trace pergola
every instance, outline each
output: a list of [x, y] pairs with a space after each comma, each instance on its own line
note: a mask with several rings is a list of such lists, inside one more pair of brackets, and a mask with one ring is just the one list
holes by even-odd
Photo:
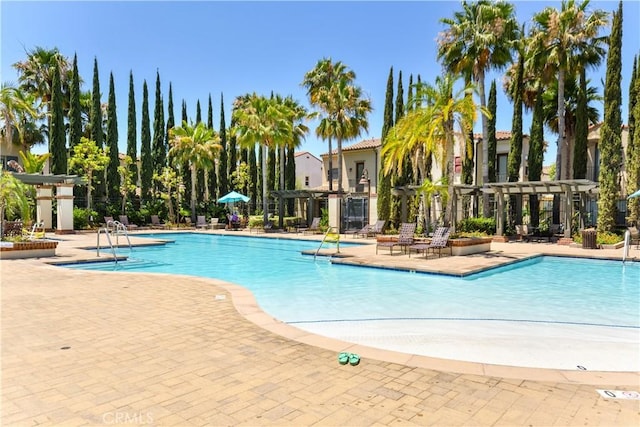
[[[584, 179], [578, 179], [574, 180], [540, 181], [488, 183], [481, 188], [482, 193], [495, 194], [497, 203], [497, 212], [504, 212], [504, 196], [518, 196], [520, 206], [522, 202], [521, 195], [564, 195], [564, 201], [565, 205], [563, 222], [564, 228], [564, 237], [571, 238], [571, 221], [574, 212], [573, 203], [573, 198], [574, 194], [579, 194], [580, 198], [580, 223], [583, 224], [582, 214], [585, 210], [587, 194], [596, 194], [598, 191], [598, 183]], [[503, 216], [498, 214], [496, 224], [496, 235], [502, 235], [504, 231]]]
[[73, 189], [75, 185], [84, 184], [83, 178], [73, 175], [50, 175], [17, 173], [13, 173], [14, 177], [24, 183], [36, 186], [37, 193], [36, 200], [36, 214], [38, 222], [43, 222], [45, 229], [49, 230], [53, 229], [52, 214], [53, 187], [55, 186], [56, 190], [57, 216], [57, 221], [56, 234], [63, 234], [73, 233]]
[[[307, 206], [307, 222], [309, 222], [309, 218], [313, 217], [314, 207], [315, 200], [327, 198], [331, 194], [338, 194], [338, 191], [333, 191], [318, 189], [296, 189], [294, 190], [277, 190], [271, 191], [272, 195], [278, 198], [285, 199], [305, 199], [308, 201]], [[283, 218], [281, 214], [280, 218]]]
[[[540, 181], [512, 182], [488, 183], [481, 187], [472, 185], [459, 184], [453, 186], [452, 214], [451, 225], [454, 231], [457, 220], [458, 204], [459, 199], [464, 196], [486, 194], [494, 194], [497, 202], [497, 212], [504, 212], [504, 196], [517, 196], [520, 208], [523, 195], [564, 195], [565, 208], [563, 220], [565, 237], [571, 237], [571, 219], [574, 213], [573, 202], [574, 194], [580, 194], [580, 207], [579, 211], [581, 225], [583, 222], [582, 214], [585, 210], [587, 194], [598, 194], [598, 182], [582, 179], [574, 180]], [[405, 221], [407, 217], [406, 198], [416, 194], [417, 186], [394, 187], [391, 193], [401, 198], [401, 217]], [[496, 223], [496, 235], [503, 235], [504, 231], [503, 215], [498, 215]]]

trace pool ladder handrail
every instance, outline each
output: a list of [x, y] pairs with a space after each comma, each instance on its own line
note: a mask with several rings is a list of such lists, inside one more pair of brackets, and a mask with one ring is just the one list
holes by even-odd
[[624, 263], [629, 254], [629, 250], [631, 239], [631, 234], [629, 230], [626, 230], [625, 232], [623, 250], [622, 258], [622, 262]]
[[325, 242], [336, 243], [337, 247], [337, 253], [340, 253], [339, 246], [340, 235], [339, 232], [335, 232], [333, 231], [333, 227], [328, 227], [327, 231], [325, 233], [321, 242], [314, 255], [314, 261], [322, 247]]
[[96, 246], [97, 250], [97, 256], [101, 255], [100, 254], [100, 235], [103, 231], [106, 237], [112, 252], [114, 259], [117, 264], [118, 261], [117, 256], [115, 251], [115, 247], [112, 242], [111, 237], [112, 231], [116, 237], [116, 245], [119, 245], [119, 241], [118, 236], [122, 234], [126, 237], [130, 251], [132, 247], [128, 234], [126, 226], [120, 222], [115, 220], [109, 220], [104, 228], [99, 228], [97, 234], [97, 242]]

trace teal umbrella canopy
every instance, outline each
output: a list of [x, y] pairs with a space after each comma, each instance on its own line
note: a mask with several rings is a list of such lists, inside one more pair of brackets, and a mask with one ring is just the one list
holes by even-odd
[[640, 197], [640, 190], [637, 191], [632, 194], [628, 196], [628, 199], [636, 198]]
[[250, 198], [237, 192], [233, 191], [218, 199], [217, 202], [222, 203], [247, 202], [251, 199]]

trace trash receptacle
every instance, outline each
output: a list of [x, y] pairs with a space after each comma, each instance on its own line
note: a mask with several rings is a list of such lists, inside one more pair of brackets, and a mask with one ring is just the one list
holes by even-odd
[[597, 249], [597, 231], [594, 229], [587, 229], [582, 231], [582, 249]]

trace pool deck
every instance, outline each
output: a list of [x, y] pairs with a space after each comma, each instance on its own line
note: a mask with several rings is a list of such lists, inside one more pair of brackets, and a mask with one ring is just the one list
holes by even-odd
[[[640, 373], [575, 371], [510, 367], [446, 360], [380, 350], [317, 336], [278, 321], [261, 311], [251, 293], [239, 286], [217, 280], [164, 274], [118, 273], [63, 269], [47, 264], [53, 261], [74, 262], [96, 258], [95, 252], [79, 249], [96, 245], [96, 234], [52, 236], [60, 240], [55, 259], [0, 260], [2, 356], [1, 425], [97, 425], [114, 424], [175, 426], [192, 425], [536, 425], [599, 425], [634, 426], [640, 424], [640, 400], [604, 399], [596, 389], [640, 391]], [[589, 250], [546, 243], [492, 243], [491, 252], [469, 256], [433, 258], [382, 251], [376, 256], [374, 244], [342, 248], [343, 262], [382, 267], [455, 274], [482, 270], [540, 254], [597, 257], [619, 259], [623, 250]], [[358, 366], [338, 365], [337, 352], [356, 352], [363, 358]], [[270, 233], [251, 236], [316, 239], [320, 236]], [[640, 250], [632, 248], [629, 259], [640, 260]], [[249, 236], [244, 231], [228, 232], [222, 231], [205, 232]], [[374, 243], [374, 239], [349, 239], [345, 241]], [[101, 251], [101, 259], [110, 258], [108, 251]], [[132, 232], [132, 244], [141, 243]]]

